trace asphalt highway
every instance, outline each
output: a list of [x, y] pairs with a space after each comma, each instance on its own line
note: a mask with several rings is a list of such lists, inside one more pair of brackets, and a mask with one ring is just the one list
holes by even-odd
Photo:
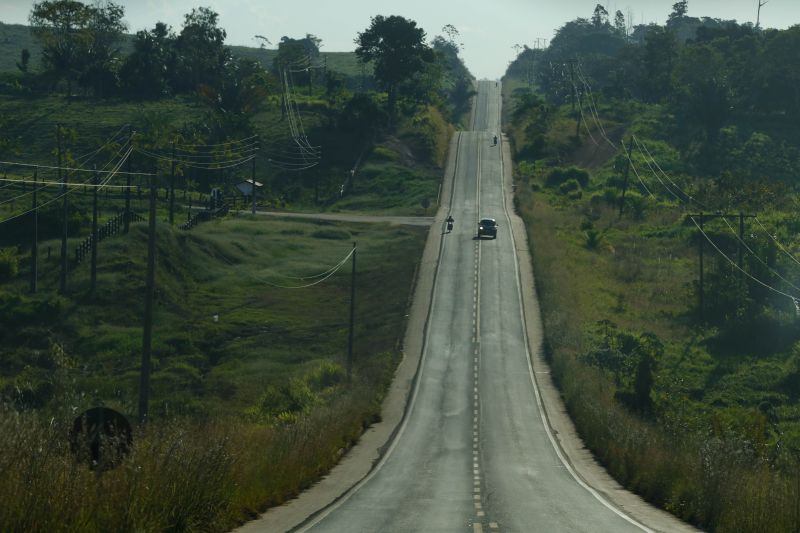
[[[455, 230], [443, 235], [422, 359], [407, 413], [394, 440], [375, 468], [340, 499], [300, 527], [300, 531], [327, 532], [471, 532], [496, 531], [535, 532], [610, 532], [647, 531], [646, 527], [627, 516], [581, 480], [563, 458], [544, 419], [526, 338], [518, 263], [504, 184], [501, 146], [494, 144], [494, 135], [500, 137], [501, 89], [495, 82], [479, 82], [471, 130], [459, 133], [454, 177], [450, 202]], [[477, 221], [483, 217], [495, 218], [499, 224], [497, 238], [477, 238]]]

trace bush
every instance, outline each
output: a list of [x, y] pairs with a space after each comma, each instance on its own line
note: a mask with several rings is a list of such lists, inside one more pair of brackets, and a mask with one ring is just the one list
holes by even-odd
[[545, 185], [548, 187], [552, 187], [559, 186], [570, 180], [575, 180], [581, 187], [585, 187], [589, 184], [590, 175], [586, 170], [575, 167], [562, 168], [560, 167], [555, 167], [548, 172], [545, 179]]
[[19, 270], [19, 259], [16, 248], [5, 248], [0, 250], [0, 281], [8, 281], [17, 275]]
[[346, 240], [352, 238], [349, 232], [343, 230], [329, 229], [323, 229], [315, 231], [310, 235], [314, 238], [320, 239], [337, 240]]
[[574, 191], [580, 191], [580, 185], [577, 180], [573, 179], [569, 179], [563, 183], [559, 186], [559, 190], [562, 194], [566, 194], [570, 193]]

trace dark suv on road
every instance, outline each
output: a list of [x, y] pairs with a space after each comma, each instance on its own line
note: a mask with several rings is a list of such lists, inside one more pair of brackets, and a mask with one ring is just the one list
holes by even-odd
[[495, 219], [489, 218], [484, 218], [479, 221], [478, 226], [478, 230], [477, 234], [478, 238], [482, 238], [484, 236], [489, 236], [496, 240], [497, 232], [497, 224]]

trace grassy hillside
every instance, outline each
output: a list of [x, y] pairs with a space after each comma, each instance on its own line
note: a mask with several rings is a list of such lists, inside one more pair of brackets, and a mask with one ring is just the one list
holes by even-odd
[[[72, 460], [65, 437], [73, 416], [89, 406], [106, 405], [135, 418], [141, 341], [146, 225], [134, 224], [129, 237], [116, 237], [101, 243], [97, 294], [88, 295], [88, 263], [70, 273], [68, 295], [56, 297], [52, 263], [44, 263], [40, 293], [26, 296], [24, 277], [3, 285], [0, 297], [1, 336], [4, 350], [0, 372], [0, 393], [7, 403], [0, 411], [0, 449], [4, 460], [0, 494], [5, 502], [0, 517], [4, 528], [29, 531], [195, 529], [225, 529], [248, 514], [286, 499], [324, 473], [377, 415], [383, 393], [396, 363], [410, 288], [426, 230], [422, 228], [284, 221], [270, 218], [233, 217], [184, 232], [160, 224], [151, 399], [152, 420], [148, 430], [136, 432], [137, 449], [121, 467], [103, 477], [101, 491], [88, 470]], [[350, 288], [350, 262], [329, 279], [308, 278], [332, 268], [350, 252], [352, 242], [358, 242], [357, 298], [353, 382], [348, 384], [344, 376]], [[158, 492], [141, 490], [143, 482], [162, 487], [164, 474], [170, 476], [170, 487]], [[42, 457], [28, 455], [32, 442], [45, 451]], [[35, 490], [16, 491], [22, 479]], [[182, 495], [193, 495], [189, 506]]]

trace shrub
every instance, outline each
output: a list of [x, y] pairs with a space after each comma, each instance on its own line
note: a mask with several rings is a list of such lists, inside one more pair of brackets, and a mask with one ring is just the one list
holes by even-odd
[[578, 182], [581, 187], [585, 187], [589, 184], [590, 175], [586, 170], [575, 167], [562, 168], [560, 167], [555, 167], [548, 172], [545, 179], [546, 186], [551, 187], [558, 186], [570, 180], [574, 180]]
[[6, 281], [11, 279], [17, 275], [19, 270], [19, 258], [15, 248], [4, 248], [0, 250], [0, 281]]
[[580, 190], [580, 185], [576, 179], [569, 179], [560, 185], [559, 188], [560, 193], [565, 194], [571, 193], [571, 192]]
[[597, 250], [601, 245], [604, 241], [604, 232], [594, 229], [590, 229], [585, 232], [586, 240], [585, 244], [587, 249], [592, 250]]
[[351, 238], [351, 234], [348, 232], [343, 230], [329, 229], [323, 229], [315, 231], [310, 235], [314, 238], [320, 239], [337, 240], [346, 240]]

